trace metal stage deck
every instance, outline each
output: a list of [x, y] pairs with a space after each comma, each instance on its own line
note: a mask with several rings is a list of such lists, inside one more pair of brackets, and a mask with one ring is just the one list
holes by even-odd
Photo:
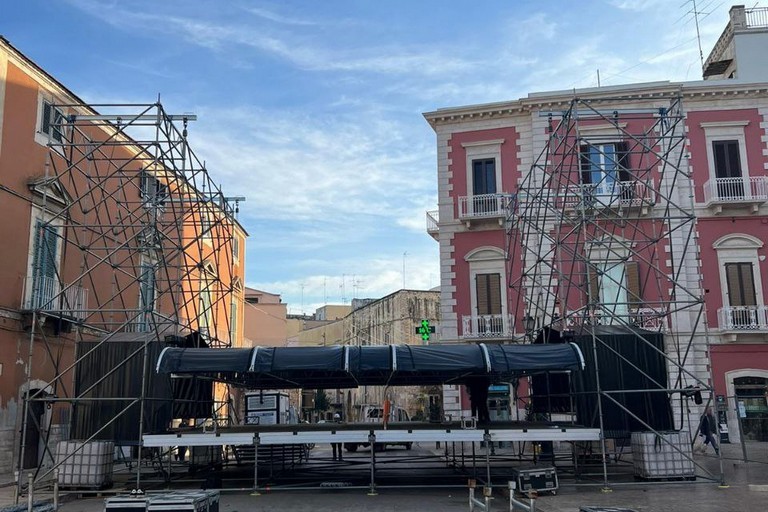
[[437, 423], [408, 422], [404, 423], [391, 423], [385, 428], [382, 424], [362, 423], [295, 424], [287, 425], [246, 425], [221, 428], [214, 431], [204, 431], [200, 429], [185, 429], [162, 434], [147, 434], [143, 436], [143, 447], [202, 446], [273, 445], [323, 443], [366, 443], [370, 442], [391, 443], [422, 442], [484, 442], [525, 441], [529, 442], [552, 441], [596, 441], [600, 439], [599, 429], [562, 424], [511, 422], [494, 422], [488, 425], [474, 428], [462, 428], [461, 422]]

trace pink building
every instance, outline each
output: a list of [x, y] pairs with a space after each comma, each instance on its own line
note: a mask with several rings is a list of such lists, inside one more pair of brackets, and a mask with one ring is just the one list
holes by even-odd
[[[664, 334], [670, 392], [676, 427], [697, 423], [697, 409], [686, 418], [684, 387], [711, 388], [732, 442], [741, 436], [737, 412], [741, 404], [743, 429], [749, 439], [768, 441], [768, 309], [766, 305], [768, 265], [768, 66], [763, 54], [768, 45], [768, 9], [731, 8], [731, 19], [704, 67], [705, 81], [643, 83], [573, 91], [534, 93], [514, 101], [440, 109], [424, 115], [437, 134], [438, 210], [427, 213], [427, 230], [441, 246], [441, 317], [439, 337], [443, 343], [523, 342], [542, 333], [542, 328], [579, 329], [586, 325], [637, 327]], [[468, 403], [461, 389], [445, 389], [446, 412], [467, 413]], [[525, 414], [526, 401], [512, 399], [511, 414]], [[524, 396], [528, 382], [521, 382], [517, 393]]]

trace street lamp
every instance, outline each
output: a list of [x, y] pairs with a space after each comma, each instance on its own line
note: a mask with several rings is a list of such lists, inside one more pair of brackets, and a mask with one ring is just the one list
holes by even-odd
[[529, 342], [532, 342], [534, 337], [533, 332], [536, 326], [536, 319], [532, 316], [530, 314], [526, 314], [524, 318], [524, 322], [525, 334]]

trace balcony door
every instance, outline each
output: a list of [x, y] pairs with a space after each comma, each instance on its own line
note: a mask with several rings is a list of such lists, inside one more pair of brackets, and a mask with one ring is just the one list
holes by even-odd
[[495, 159], [491, 159], [472, 160], [472, 182], [473, 186], [472, 195], [472, 214], [479, 214], [490, 213], [496, 210], [495, 198], [491, 199], [486, 196], [497, 193], [496, 182]]
[[736, 140], [721, 140], [712, 142], [712, 146], [715, 166], [715, 173], [717, 180], [718, 199], [744, 199], [744, 184], [740, 160], [739, 142]]
[[31, 297], [31, 306], [36, 309], [54, 309], [54, 299], [58, 291], [57, 265], [58, 259], [58, 231], [56, 227], [37, 219], [35, 225], [33, 264], [33, 275]]
[[498, 273], [476, 274], [477, 333], [481, 334], [498, 334], [503, 332], [502, 300], [501, 295], [501, 275]]
[[745, 327], [758, 324], [757, 313], [757, 297], [755, 285], [753, 266], [751, 262], [725, 263], [728, 298], [729, 304], [732, 307], [730, 312], [732, 325], [736, 326]]
[[584, 191], [589, 191], [592, 202], [604, 205], [611, 205], [620, 199], [629, 200], [633, 192], [633, 188], [629, 186], [622, 188], [622, 183], [628, 183], [630, 178], [627, 170], [628, 160], [627, 143], [619, 143], [587, 144], [580, 147], [580, 160], [581, 182]]

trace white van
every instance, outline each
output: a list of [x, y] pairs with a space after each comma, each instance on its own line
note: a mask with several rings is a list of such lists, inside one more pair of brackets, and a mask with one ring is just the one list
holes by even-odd
[[[384, 414], [383, 407], [376, 405], [364, 404], [357, 406], [357, 421], [363, 423], [382, 423]], [[388, 423], [399, 422], [409, 422], [410, 418], [406, 410], [400, 407], [394, 406], [390, 410]], [[412, 447], [412, 442], [394, 442], [390, 443], [375, 443], [375, 450], [384, 450], [386, 445], [399, 445], [403, 446], [409, 451]], [[360, 447], [368, 447], [370, 443], [345, 443], [344, 446], [347, 451], [354, 452]]]

